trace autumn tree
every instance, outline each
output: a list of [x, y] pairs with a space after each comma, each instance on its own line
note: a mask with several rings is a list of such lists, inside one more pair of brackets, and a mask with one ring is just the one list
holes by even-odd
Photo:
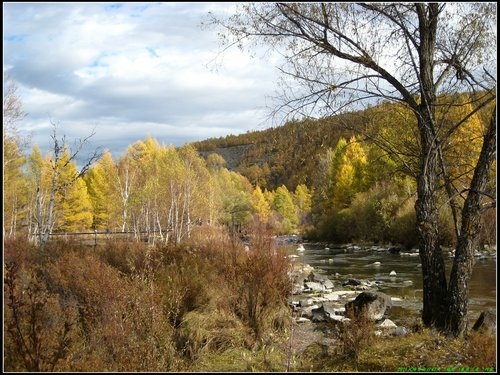
[[296, 209], [292, 199], [292, 195], [286, 187], [287, 186], [282, 185], [276, 189], [273, 195], [272, 209], [278, 213], [280, 224], [280, 232], [286, 234], [292, 233], [296, 228], [299, 221]]
[[269, 217], [271, 213], [271, 209], [269, 204], [264, 195], [260, 186], [256, 186], [252, 194], [252, 203], [257, 215], [259, 219], [262, 223], [267, 223]]
[[26, 140], [19, 135], [17, 127], [19, 122], [26, 116], [22, 104], [21, 99], [17, 93], [17, 85], [13, 80], [4, 75], [3, 112], [3, 173], [4, 223], [3, 230], [4, 236], [15, 235], [20, 221], [26, 217], [27, 193], [23, 173], [23, 169], [26, 160], [23, 154], [23, 150]]
[[95, 165], [89, 171], [84, 178], [93, 207], [93, 228], [101, 230], [105, 229], [109, 230], [114, 229], [118, 229], [120, 226], [121, 200], [120, 191], [118, 187], [119, 176], [117, 167], [109, 151], [106, 151]]
[[57, 213], [57, 221], [55, 222], [57, 231], [66, 232], [76, 232], [90, 229], [93, 220], [92, 209], [92, 204], [87, 189], [86, 185], [82, 178], [74, 179], [78, 174], [77, 166], [75, 162], [69, 162], [70, 155], [67, 148], [63, 153], [59, 161], [61, 165], [59, 168], [59, 178], [58, 182], [59, 186], [56, 196], [55, 209]]
[[252, 187], [247, 178], [235, 172], [226, 169], [222, 169], [216, 178], [217, 190], [221, 200], [220, 211], [218, 221], [230, 228], [231, 232], [234, 234], [241, 232], [247, 224], [250, 224], [254, 207], [252, 203]]
[[338, 209], [346, 207], [351, 203], [356, 193], [364, 190], [366, 185], [365, 173], [367, 161], [366, 154], [363, 148], [353, 136], [348, 143], [344, 139], [340, 139], [334, 151], [334, 157], [330, 172], [330, 177], [333, 181], [333, 204]]
[[[76, 144], [76, 148], [72, 152], [67, 144], [65, 134], [60, 140], [57, 135], [57, 125], [53, 122], [52, 143], [52, 153], [48, 161], [50, 172], [50, 180], [46, 210], [43, 210], [44, 205], [42, 201], [44, 196], [41, 192], [41, 186], [37, 186], [37, 199], [35, 217], [37, 224], [37, 235], [40, 248], [44, 249], [46, 243], [54, 227], [56, 215], [56, 197], [68, 189], [83, 177], [95, 160], [99, 160], [100, 155], [99, 147], [88, 158], [79, 171], [75, 168], [66, 176], [64, 172], [70, 164], [75, 163], [77, 157], [89, 140], [94, 134], [93, 132], [86, 138], [78, 140]], [[78, 183], [82, 188], [85, 186]]]
[[304, 184], [298, 184], [292, 196], [292, 198], [297, 214], [299, 220], [299, 224], [303, 225], [308, 223], [308, 219], [311, 211], [312, 205], [312, 195], [310, 189]]
[[[479, 216], [485, 207], [483, 189], [487, 185], [491, 166], [495, 157], [496, 116], [489, 122], [483, 134], [481, 154], [474, 167], [474, 176], [469, 186], [463, 188], [466, 197], [461, 206], [461, 224], [454, 262], [452, 274], [448, 285], [443, 255], [439, 241], [439, 208], [437, 197], [443, 186], [453, 198], [452, 181], [449, 177], [443, 148], [450, 136], [462, 126], [465, 120], [496, 99], [496, 4], [487, 3], [247, 3], [241, 5], [237, 13], [226, 19], [211, 18], [211, 23], [223, 27], [222, 37], [224, 42], [243, 46], [249, 41], [276, 49], [284, 56], [282, 104], [275, 111], [304, 116], [328, 115], [352, 108], [357, 103], [385, 100], [400, 103], [410, 110], [417, 125], [418, 158], [417, 169], [414, 175], [417, 185], [417, 198], [415, 207], [423, 281], [423, 323], [454, 335], [459, 335], [464, 331], [467, 319], [467, 291], [474, 260], [473, 253], [478, 237]], [[438, 120], [437, 112], [440, 107], [438, 96], [444, 94], [455, 94], [461, 92], [476, 93], [471, 98], [471, 109], [445, 131]]]

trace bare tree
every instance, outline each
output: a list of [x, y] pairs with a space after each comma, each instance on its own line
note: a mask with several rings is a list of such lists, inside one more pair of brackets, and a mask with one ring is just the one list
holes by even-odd
[[22, 211], [23, 207], [22, 200], [23, 193], [22, 184], [22, 169], [24, 162], [22, 151], [28, 142], [27, 138], [20, 135], [17, 127], [19, 122], [23, 120], [26, 115], [21, 99], [17, 92], [18, 87], [15, 81], [4, 74], [3, 111], [3, 171], [4, 187], [3, 191], [4, 205], [4, 225], [3, 229], [4, 235], [15, 235], [18, 224], [18, 217]]
[[56, 194], [59, 190], [68, 188], [78, 179], [82, 177], [87, 172], [94, 162], [98, 160], [103, 155], [99, 147], [88, 157], [80, 170], [68, 181], [60, 183], [59, 179], [61, 171], [69, 164], [75, 161], [77, 157], [89, 140], [95, 133], [93, 130], [89, 136], [82, 139], [77, 140], [75, 149], [69, 152], [69, 158], [63, 160], [64, 151], [69, 150], [67, 143], [65, 134], [60, 140], [57, 135], [57, 125], [52, 122], [53, 130], [51, 137], [52, 139], [53, 153], [51, 163], [52, 173], [50, 187], [48, 208], [46, 212], [42, 212], [42, 201], [43, 197], [39, 187], [37, 193], [37, 207], [36, 214], [37, 230], [40, 248], [43, 250], [55, 223], [55, 206]]
[[26, 113], [23, 109], [22, 103], [18, 94], [17, 93], [18, 87], [14, 80], [8, 76], [4, 75], [4, 79], [3, 83], [4, 87], [3, 100], [3, 122], [4, 132], [11, 134], [16, 133], [16, 124], [23, 119], [26, 115]]
[[[221, 39], [226, 48], [232, 45], [254, 48], [269, 46], [282, 54], [285, 62], [281, 67], [283, 92], [273, 114], [284, 113], [288, 116], [324, 116], [358, 108], [358, 104], [385, 101], [400, 103], [411, 110], [417, 123], [418, 165], [414, 175], [417, 182], [417, 201], [415, 205], [423, 281], [423, 323], [459, 336], [465, 328], [467, 310], [467, 282], [472, 271], [474, 245], [478, 235], [480, 204], [485, 196], [481, 191], [486, 185], [491, 164], [495, 157], [496, 121], [495, 117], [484, 136], [483, 151], [475, 167], [476, 174], [462, 209], [462, 226], [458, 225], [457, 200], [458, 191], [448, 173], [443, 156], [443, 146], [451, 135], [473, 114], [496, 100], [496, 4], [487, 3], [248, 3], [240, 6], [239, 12], [225, 20], [211, 15], [209, 25], [222, 26]], [[439, 240], [437, 196], [443, 186], [450, 197], [459, 240], [449, 288], [447, 284], [444, 260]], [[471, 110], [451, 126], [444, 127], [436, 115], [440, 107], [439, 96], [461, 93], [471, 93]], [[446, 103], [451, 108], [459, 103]]]

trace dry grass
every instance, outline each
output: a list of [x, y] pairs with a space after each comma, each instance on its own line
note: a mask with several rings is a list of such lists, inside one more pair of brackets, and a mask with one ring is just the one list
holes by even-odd
[[431, 329], [422, 329], [404, 336], [395, 337], [391, 336], [378, 337], [368, 341], [361, 339], [356, 346], [357, 352], [353, 349], [347, 352], [342, 348], [356, 336], [356, 328], [354, 333], [338, 337], [338, 344], [328, 348], [313, 345], [304, 352], [300, 359], [299, 371], [308, 371], [312, 369], [316, 371], [341, 372], [419, 372], [454, 371], [458, 372], [469, 371], [487, 371], [496, 370], [496, 338], [483, 334], [473, 333], [467, 337], [450, 339]]

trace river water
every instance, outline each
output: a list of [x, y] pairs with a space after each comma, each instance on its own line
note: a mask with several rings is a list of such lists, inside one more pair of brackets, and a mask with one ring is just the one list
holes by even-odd
[[[420, 259], [417, 253], [403, 252], [392, 254], [385, 249], [372, 247], [361, 248], [353, 246], [334, 247], [330, 245], [304, 243], [304, 252], [296, 252], [297, 245], [289, 246], [291, 252], [299, 256], [294, 261], [308, 264], [328, 275], [334, 281], [335, 289], [341, 289], [342, 282], [350, 278], [376, 282], [377, 289], [392, 297], [397, 297], [393, 304], [389, 316], [396, 323], [411, 316], [419, 317], [422, 306], [422, 277], [420, 265]], [[473, 324], [481, 312], [490, 306], [496, 308], [496, 257], [490, 257], [476, 259], [475, 264], [469, 286], [469, 321]], [[447, 256], [445, 261], [448, 277], [451, 270], [452, 258]], [[391, 271], [396, 271], [396, 276], [390, 276]], [[375, 262], [381, 262], [378, 266]]]

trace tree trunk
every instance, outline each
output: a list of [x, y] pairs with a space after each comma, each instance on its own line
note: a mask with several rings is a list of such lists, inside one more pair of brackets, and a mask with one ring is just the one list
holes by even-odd
[[429, 150], [429, 157], [418, 178], [417, 183], [418, 198], [415, 206], [419, 239], [419, 252], [422, 265], [423, 285], [423, 305], [422, 318], [424, 325], [431, 327], [435, 327], [439, 329], [444, 327], [444, 322], [446, 310], [446, 295], [447, 287], [444, 261], [439, 243], [438, 230], [438, 212], [435, 198], [436, 184], [436, 154], [435, 150]]
[[469, 191], [462, 210], [462, 222], [451, 273], [448, 295], [449, 303], [446, 325], [446, 331], [454, 336], [460, 336], [466, 328], [467, 324], [468, 300], [468, 284], [473, 271], [474, 259], [474, 253], [477, 248], [479, 236], [481, 228], [481, 215], [482, 211], [481, 206], [482, 196], [481, 192], [485, 190], [489, 177], [490, 169], [496, 154], [496, 106], [495, 108], [488, 129], [484, 139], [483, 145], [477, 166], [475, 170]]
[[419, 243], [420, 258], [422, 263], [423, 287], [423, 305], [422, 318], [424, 325], [440, 329], [444, 328], [447, 303], [446, 299], [447, 287], [444, 260], [439, 242], [438, 217], [438, 210], [436, 200], [438, 188], [439, 145], [435, 131], [435, 117], [436, 89], [433, 78], [434, 59], [436, 43], [437, 21], [440, 7], [436, 3], [427, 5], [415, 4], [419, 20], [420, 42], [418, 51], [419, 57], [420, 101], [417, 111], [417, 119], [421, 145], [419, 174], [417, 178], [417, 201], [415, 205]]
[[42, 231], [40, 239], [40, 249], [42, 250], [44, 249], [52, 230], [54, 222], [54, 211], [55, 203], [57, 188], [57, 182], [59, 174], [58, 167], [58, 156], [56, 153], [55, 157], [54, 170], [52, 178], [50, 196], [48, 209], [47, 216], [47, 221], [44, 227], [41, 227]]

